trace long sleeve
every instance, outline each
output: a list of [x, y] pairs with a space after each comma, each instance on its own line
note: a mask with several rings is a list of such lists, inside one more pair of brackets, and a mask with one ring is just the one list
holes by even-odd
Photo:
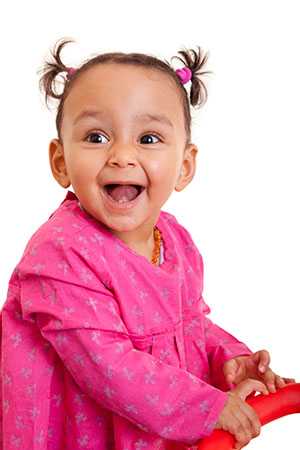
[[200, 439], [210, 434], [226, 402], [228, 395], [224, 392], [196, 377], [187, 371], [162, 362], [150, 354], [134, 348], [117, 302], [112, 293], [96, 276], [87, 263], [82, 263], [82, 257], [70, 248], [67, 254], [62, 247], [56, 250], [60, 254], [57, 264], [50, 253], [46, 256], [51, 259], [51, 265], [24, 258], [19, 270], [20, 298], [24, 321], [34, 319], [41, 334], [53, 347], [63, 363], [81, 389], [100, 405], [125, 418], [145, 431], [167, 439], [193, 445]]

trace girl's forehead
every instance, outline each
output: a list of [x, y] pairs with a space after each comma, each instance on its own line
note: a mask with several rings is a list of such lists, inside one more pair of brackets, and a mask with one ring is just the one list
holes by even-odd
[[173, 80], [166, 74], [161, 73], [157, 70], [120, 64], [99, 64], [89, 69], [78, 78], [72, 87], [64, 105], [65, 112], [73, 116], [74, 121], [82, 111], [100, 109], [109, 112], [114, 109], [128, 111], [142, 111], [152, 113], [159, 113], [168, 117], [170, 121], [178, 123], [178, 119], [183, 113], [178, 113], [178, 109], [182, 110], [178, 88]]

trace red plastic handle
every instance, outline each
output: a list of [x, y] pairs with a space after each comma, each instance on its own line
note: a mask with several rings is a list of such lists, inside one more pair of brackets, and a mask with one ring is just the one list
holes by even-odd
[[[277, 392], [268, 395], [260, 394], [255, 396], [251, 395], [246, 398], [246, 402], [256, 411], [262, 426], [281, 417], [291, 414], [300, 412], [300, 383], [291, 383], [281, 388], [277, 388]], [[198, 445], [198, 450], [232, 450], [235, 444], [235, 439], [233, 435], [226, 431], [218, 429], [213, 431], [210, 436], [201, 440]]]

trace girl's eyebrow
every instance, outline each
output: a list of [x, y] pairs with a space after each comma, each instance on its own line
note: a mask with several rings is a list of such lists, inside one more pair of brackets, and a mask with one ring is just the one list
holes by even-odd
[[[143, 114], [136, 114], [133, 118], [133, 120], [146, 120], [154, 122], [160, 122], [172, 128], [174, 128], [173, 124], [168, 117], [162, 114], [141, 113]], [[88, 109], [89, 110], [84, 110], [80, 112], [76, 118], [74, 119], [73, 124], [74, 126], [81, 120], [87, 117], [100, 117], [105, 115], [105, 111], [92, 110]]]

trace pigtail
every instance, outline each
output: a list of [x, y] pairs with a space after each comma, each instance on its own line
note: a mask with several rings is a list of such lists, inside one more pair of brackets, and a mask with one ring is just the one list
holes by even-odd
[[41, 69], [37, 70], [39, 74], [42, 74], [39, 80], [39, 85], [40, 91], [45, 93], [45, 102], [48, 107], [48, 99], [52, 97], [56, 99], [61, 100], [64, 95], [65, 88], [68, 81], [68, 79], [64, 78], [63, 83], [63, 89], [61, 93], [58, 93], [56, 88], [57, 86], [57, 76], [62, 72], [67, 72], [68, 68], [61, 60], [61, 52], [64, 46], [69, 43], [76, 42], [72, 39], [67, 39], [63, 38], [58, 40], [53, 49], [50, 55], [53, 57], [53, 61], [46, 61]]
[[185, 48], [177, 52], [184, 58], [180, 58], [179, 56], [174, 56], [170, 59], [176, 58], [180, 60], [183, 64], [191, 69], [192, 73], [190, 95], [190, 102], [192, 106], [196, 107], [198, 106], [199, 108], [205, 104], [207, 100], [207, 89], [201, 77], [206, 74], [214, 72], [208, 71], [202, 71], [202, 70], [206, 63], [208, 58], [208, 53], [204, 54], [202, 49], [197, 45], [198, 51], [191, 49], [189, 50]]

